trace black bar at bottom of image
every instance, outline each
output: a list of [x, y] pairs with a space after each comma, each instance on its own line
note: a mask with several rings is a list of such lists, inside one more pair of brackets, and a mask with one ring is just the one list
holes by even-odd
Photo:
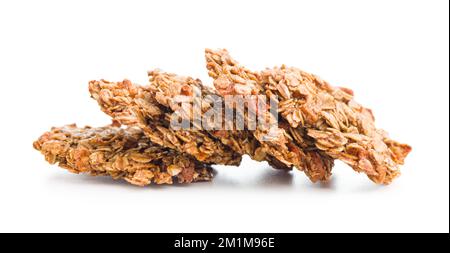
[[302, 251], [310, 248], [323, 249], [344, 249], [348, 250], [385, 248], [394, 249], [403, 249], [410, 247], [418, 250], [423, 249], [428, 251], [434, 248], [447, 247], [450, 238], [448, 234], [370, 234], [366, 233], [356, 234], [302, 234], [284, 233], [280, 234], [264, 233], [175, 233], [152, 233], [146, 234], [122, 233], [96, 233], [92, 234], [76, 233], [69, 233], [47, 234], [43, 233], [29, 234], [14, 233], [16, 234], [4, 234], [0, 236], [3, 245], [9, 244], [16, 249], [32, 245], [35, 249], [39, 248], [44, 249], [57, 248], [61, 246], [73, 250], [84, 250], [105, 249], [110, 247], [116, 250], [126, 250], [127, 252], [135, 250], [148, 251], [155, 249], [168, 249], [173, 251], [206, 252], [242, 249], [248, 251], [273, 251], [295, 249]]

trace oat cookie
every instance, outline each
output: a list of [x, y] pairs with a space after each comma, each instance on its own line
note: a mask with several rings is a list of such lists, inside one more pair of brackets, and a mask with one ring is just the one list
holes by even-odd
[[56, 164], [74, 173], [85, 173], [95, 176], [103, 175], [110, 176], [115, 179], [123, 179], [134, 185], [143, 186], [153, 183], [157, 184], [188, 183], [199, 181], [208, 181], [212, 179], [212, 168], [208, 165], [201, 163], [189, 156], [181, 154], [173, 150], [152, 143], [138, 127], [132, 127], [125, 129], [113, 126], [100, 127], [96, 128], [88, 127], [80, 128], [73, 124], [58, 128], [54, 127], [50, 131], [43, 134], [38, 140], [33, 143], [33, 147], [44, 155], [46, 160], [52, 164]]

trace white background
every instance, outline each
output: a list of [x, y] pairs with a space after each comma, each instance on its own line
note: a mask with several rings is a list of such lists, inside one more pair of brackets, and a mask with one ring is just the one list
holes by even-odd
[[[1, 160], [0, 207], [0, 232], [55, 232], [449, 232], [449, 226], [449, 22], [448, 1], [238, 1], [0, 1], [0, 103], [2, 109], [0, 154]], [[237, 60], [255, 70], [285, 63], [317, 74], [334, 85], [352, 87], [358, 101], [374, 110], [378, 126], [389, 131], [394, 139], [412, 144], [413, 150], [402, 169], [403, 175], [390, 186], [378, 186], [341, 163], [336, 164], [332, 181], [326, 185], [312, 184], [299, 170], [286, 174], [271, 170], [266, 164], [254, 162], [246, 158], [240, 168], [216, 167], [218, 174], [214, 182], [189, 185], [138, 188], [120, 181], [72, 174], [46, 163], [41, 155], [32, 148], [32, 142], [51, 127], [75, 122], [81, 125], [101, 126], [110, 122], [88, 95], [87, 82], [93, 79], [121, 80], [127, 78], [145, 85], [147, 70], [155, 68], [201, 78], [206, 83], [211, 83], [204, 66], [203, 50], [207, 47], [213, 48], [226, 47]]]

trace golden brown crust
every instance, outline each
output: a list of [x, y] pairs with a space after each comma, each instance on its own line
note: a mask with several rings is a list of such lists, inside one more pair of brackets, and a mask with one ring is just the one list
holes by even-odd
[[189, 156], [180, 154], [172, 150], [152, 143], [139, 128], [131, 127], [126, 129], [110, 126], [95, 128], [88, 127], [80, 128], [73, 124], [58, 128], [53, 128], [48, 132], [44, 133], [38, 140], [33, 143], [33, 147], [44, 155], [46, 160], [52, 164], [56, 164], [74, 173], [86, 173], [94, 176], [101, 175], [108, 175], [115, 179], [123, 179], [132, 184], [142, 186], [152, 183], [159, 184], [171, 184], [175, 181], [181, 183], [189, 183], [197, 181], [208, 181], [212, 179], [212, 168], [208, 165], [202, 164]]
[[166, 109], [159, 104], [151, 93], [144, 87], [133, 84], [127, 80], [120, 82], [110, 82], [103, 80], [98, 81], [92, 81], [88, 84], [91, 95], [98, 103], [103, 111], [119, 123], [130, 126], [136, 125], [141, 128], [150, 140], [155, 143], [175, 150], [181, 153], [185, 153], [191, 155], [201, 162], [212, 164], [239, 165], [241, 159], [240, 155], [227, 146], [223, 145], [220, 141], [213, 138], [204, 131], [194, 129], [192, 130], [175, 130], [170, 127], [170, 115], [165, 112]]
[[[318, 77], [298, 69], [283, 66], [279, 68], [268, 69], [262, 72], [260, 84], [266, 92], [270, 92], [280, 97], [280, 112], [293, 128], [306, 128], [308, 136], [313, 138], [315, 147], [332, 157], [343, 161], [349, 165], [357, 172], [364, 172], [374, 182], [380, 184], [388, 184], [400, 174], [399, 165], [403, 164], [404, 159], [411, 150], [410, 146], [396, 142], [390, 139], [385, 131], [376, 128], [374, 117], [371, 110], [364, 107], [354, 101], [352, 91], [348, 89], [333, 87]], [[280, 86], [285, 87], [286, 92], [281, 92]]]
[[[334, 163], [332, 158], [316, 150], [309, 148], [306, 141], [308, 137], [304, 131], [296, 131], [290, 127], [284, 119], [275, 119], [267, 109], [265, 117], [271, 122], [275, 122], [279, 125], [277, 130], [271, 129], [258, 128], [254, 133], [255, 137], [266, 147], [267, 153], [275, 157], [280, 161], [288, 165], [293, 165], [300, 170], [304, 171], [307, 176], [314, 182], [319, 181], [326, 181], [330, 178], [332, 168]], [[206, 48], [205, 52], [207, 67], [209, 74], [214, 80], [214, 85], [218, 92], [223, 95], [266, 95], [259, 83], [260, 78], [259, 73], [253, 72], [240, 65], [230, 57], [228, 53], [225, 49], [215, 51]], [[270, 136], [269, 140], [266, 136]]]
[[[150, 80], [149, 84], [146, 88], [156, 99], [160, 105], [164, 106], [171, 113], [178, 112], [180, 116], [189, 121], [194, 121], [195, 115], [199, 115], [201, 125], [196, 127], [200, 129], [207, 128], [210, 135], [218, 139], [224, 144], [228, 146], [241, 155], [248, 155], [253, 159], [257, 161], [266, 161], [273, 167], [277, 169], [290, 170], [291, 166], [280, 161], [275, 157], [267, 153], [268, 146], [258, 141], [254, 136], [252, 131], [245, 129], [235, 130], [234, 128], [230, 130], [224, 130], [226, 124], [231, 124], [236, 128], [236, 116], [230, 121], [226, 120], [224, 113], [225, 104], [223, 98], [211, 88], [204, 86], [200, 80], [189, 77], [185, 77], [170, 73], [162, 72], [158, 70], [148, 71]], [[211, 112], [218, 108], [213, 107], [220, 102], [220, 110], [215, 114], [221, 117], [220, 122], [209, 122], [204, 116], [209, 112]], [[192, 103], [179, 103], [180, 98], [192, 101], [197, 100], [196, 106]], [[216, 129], [212, 129], [215, 125]]]
[[388, 137], [387, 133], [375, 127], [372, 111], [360, 105], [353, 100], [353, 93], [350, 89], [333, 87], [316, 76], [295, 68], [282, 67], [270, 69], [257, 73], [252, 72], [239, 65], [236, 61], [231, 58], [226, 50], [206, 50], [207, 66], [211, 76], [215, 79], [215, 87], [223, 94], [234, 94], [238, 93], [275, 95], [279, 100], [279, 113], [288, 125], [285, 129], [298, 139], [297, 143], [303, 143], [307, 145], [301, 145], [304, 150], [314, 150], [323, 157], [330, 157], [341, 160], [350, 165], [355, 171], [366, 173], [371, 180], [379, 184], [388, 184], [400, 174], [399, 165], [403, 164], [404, 159], [411, 150], [410, 146], [393, 141]]

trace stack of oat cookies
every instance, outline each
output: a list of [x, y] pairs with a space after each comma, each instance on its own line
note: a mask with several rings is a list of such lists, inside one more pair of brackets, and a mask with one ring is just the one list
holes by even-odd
[[122, 178], [134, 185], [185, 183], [211, 180], [213, 176], [211, 165], [217, 164], [239, 166], [243, 154], [257, 161], [267, 161], [273, 168], [288, 171], [294, 167], [305, 173], [312, 182], [327, 181], [331, 176], [335, 158], [341, 160], [356, 171], [365, 173], [369, 179], [378, 184], [388, 184], [400, 174], [399, 167], [411, 150], [410, 146], [392, 140], [385, 131], [375, 128], [373, 112], [354, 101], [352, 92], [349, 88], [334, 87], [316, 76], [296, 68], [283, 66], [259, 71], [250, 71], [231, 58], [227, 50], [212, 50], [206, 49], [206, 67], [216, 89], [206, 86], [198, 79], [155, 70], [148, 72], [149, 82], [143, 87], [128, 80], [113, 82], [102, 80], [88, 82], [91, 97], [97, 101], [102, 111], [112, 118], [113, 123], [109, 126], [94, 128], [90, 127], [80, 128], [75, 125], [53, 128], [35, 141], [33, 146], [43, 154], [49, 163], [58, 165], [74, 173], [87, 173], [93, 175], [108, 175], [116, 179]]

